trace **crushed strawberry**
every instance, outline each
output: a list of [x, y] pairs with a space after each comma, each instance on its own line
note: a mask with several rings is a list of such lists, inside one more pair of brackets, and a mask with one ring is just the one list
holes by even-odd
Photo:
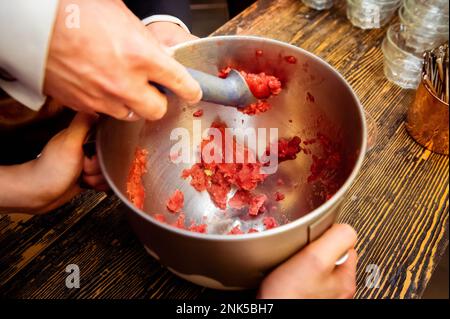
[[271, 109], [271, 104], [270, 104], [266, 101], [257, 101], [257, 102], [250, 104], [243, 108], [239, 108], [238, 110], [243, 113], [249, 115], [255, 115], [266, 112], [267, 111]]
[[249, 208], [249, 215], [255, 216], [259, 214], [260, 209], [262, 209], [264, 204], [267, 199], [267, 196], [264, 194], [260, 194], [252, 196]]
[[180, 229], [186, 229], [185, 224], [185, 215], [182, 211], [173, 225], [173, 226]]
[[228, 202], [230, 207], [236, 209], [240, 209], [248, 207], [248, 215], [254, 216], [258, 215], [267, 199], [267, 196], [264, 194], [253, 194], [248, 191], [240, 189], [235, 194]]
[[170, 197], [167, 202], [166, 206], [169, 211], [173, 213], [177, 213], [181, 211], [184, 205], [184, 195], [181, 191], [177, 189]]
[[229, 232], [228, 235], [233, 235], [244, 234], [241, 230], [239, 226], [237, 226], [233, 227]]
[[218, 77], [223, 79], [227, 78], [232, 69], [229, 67], [225, 67], [227, 68], [224, 68], [220, 70], [219, 69]]
[[196, 222], [192, 222], [191, 225], [188, 230], [193, 232], [202, 233], [206, 233], [207, 231], [207, 225], [205, 224], [200, 224], [198, 225], [194, 223]]
[[276, 221], [273, 217], [264, 217], [263, 220], [263, 224], [265, 225], [265, 229], [268, 230], [273, 228], [278, 227], [278, 223]]
[[320, 145], [322, 154], [318, 155], [312, 155], [312, 163], [310, 169], [310, 174], [307, 179], [307, 183], [316, 183], [317, 188], [321, 189], [322, 197], [326, 200], [330, 199], [335, 192], [341, 187], [347, 176], [347, 172], [345, 168], [343, 157], [340, 150], [340, 146], [332, 141], [330, 138], [322, 134], [317, 134], [317, 139], [313, 140]]
[[138, 147], [136, 147], [134, 158], [129, 171], [126, 187], [126, 191], [129, 199], [138, 209], [143, 209], [144, 205], [145, 193], [145, 189], [143, 183], [143, 177], [147, 170], [146, 166], [148, 155], [148, 150]]
[[[278, 141], [278, 159], [279, 163], [288, 160], [292, 160], [296, 159], [297, 154], [302, 150], [301, 145], [300, 147], [301, 139], [297, 136], [295, 136], [290, 139], [280, 138]], [[266, 150], [266, 155], [270, 155], [270, 149], [268, 146]]]
[[192, 178], [190, 183], [196, 190], [200, 192], [205, 190], [209, 187], [210, 182], [207, 175], [205, 174], [205, 170], [201, 164], [195, 164], [189, 169], [187, 169], [183, 170], [182, 174], [182, 178], [186, 179], [190, 176]]
[[285, 61], [291, 64], [295, 64], [297, 63], [297, 59], [293, 56], [285, 56]]
[[160, 222], [165, 223], [166, 223], [166, 219], [164, 215], [162, 214], [155, 214], [153, 215], [154, 219], [155, 219]]
[[[270, 103], [267, 102], [267, 99], [274, 95], [278, 95], [282, 89], [280, 80], [276, 77], [272, 75], [268, 75], [264, 72], [258, 73], [248, 73], [244, 71], [240, 71], [241, 75], [243, 76], [247, 83], [253, 95], [259, 100], [256, 102], [248, 105], [242, 108], [238, 108], [239, 111], [245, 114], [250, 115], [256, 115], [268, 111], [271, 107]], [[219, 70], [218, 77], [222, 78], [226, 78], [229, 74], [231, 70], [230, 66]], [[256, 54], [258, 56], [262, 55], [262, 51], [257, 49]]]
[[198, 109], [200, 110], [195, 111], [193, 114], [194, 117], [199, 117], [203, 116], [203, 109]]
[[281, 82], [275, 76], [269, 75], [263, 72], [259, 73], [260, 74], [248, 73], [241, 70], [241, 75], [243, 76], [247, 83], [250, 89], [254, 96], [258, 99], [263, 100], [267, 99], [273, 95], [278, 95], [281, 91]]
[[280, 192], [276, 192], [275, 195], [275, 200], [277, 201], [281, 201], [285, 199], [285, 195], [284, 194]]
[[[218, 208], [222, 209], [226, 209], [228, 198], [228, 194], [233, 186], [246, 191], [256, 189], [257, 185], [265, 180], [266, 176], [260, 172], [262, 164], [256, 161], [255, 156], [248, 148], [238, 144], [234, 139], [233, 142], [233, 163], [226, 163], [225, 156], [225, 131], [226, 125], [222, 122], [216, 121], [212, 123], [211, 127], [219, 130], [222, 135], [222, 139], [217, 142], [212, 134], [208, 138], [203, 140], [201, 144], [201, 163], [194, 164], [190, 169], [185, 169], [182, 173], [182, 178], [192, 177], [190, 183], [197, 191], [208, 191], [211, 199]], [[212, 162], [207, 162], [204, 157], [204, 152], [205, 148], [210, 146], [211, 142], [213, 146], [210, 154], [212, 157]], [[221, 153], [220, 162], [215, 162], [214, 157], [216, 150]], [[236, 163], [235, 160], [239, 153], [244, 161], [244, 163]]]

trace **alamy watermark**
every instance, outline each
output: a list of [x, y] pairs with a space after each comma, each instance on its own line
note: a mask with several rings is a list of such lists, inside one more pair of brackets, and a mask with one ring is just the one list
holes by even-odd
[[67, 4], [65, 8], [65, 13], [67, 14], [65, 20], [65, 26], [69, 29], [79, 29], [80, 27], [80, 9], [79, 5], [75, 4]]
[[378, 288], [380, 287], [380, 283], [381, 273], [378, 265], [374, 264], [368, 264], [365, 271], [367, 275], [368, 276], [366, 276], [365, 287], [370, 288]]
[[66, 277], [65, 283], [66, 287], [70, 289], [76, 288], [80, 288], [80, 270], [78, 265], [76, 264], [70, 264], [66, 266], [65, 271], [65, 272], [70, 274]]
[[179, 127], [172, 130], [170, 136], [170, 141], [176, 141], [172, 146], [170, 150], [170, 159], [174, 164], [199, 162], [208, 163], [261, 163], [261, 174], [273, 174], [277, 171], [278, 165], [278, 128], [225, 128], [221, 129], [213, 127], [202, 130], [201, 124], [201, 120], [193, 120], [192, 131], [185, 128]]

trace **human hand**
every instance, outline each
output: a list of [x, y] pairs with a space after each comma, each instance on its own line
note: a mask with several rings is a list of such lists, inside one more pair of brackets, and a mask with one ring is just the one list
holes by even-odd
[[[201, 90], [198, 83], [190, 76], [183, 66], [173, 59], [164, 48], [120, 0], [61, 0], [49, 49], [46, 71], [44, 93], [53, 97], [64, 104], [76, 110], [105, 113], [119, 119], [134, 120], [138, 116], [130, 116], [130, 111], [139, 116], [151, 120], [159, 119], [165, 114], [167, 106], [166, 96], [148, 82], [157, 83], [167, 88], [189, 103], [197, 103], [201, 97]], [[66, 17], [65, 8], [67, 4], [78, 5], [80, 16], [80, 28], [68, 28], [65, 24]]]
[[[317, 299], [353, 298], [356, 288], [356, 273], [357, 255], [354, 248], [357, 238], [356, 232], [349, 225], [341, 224], [335, 224], [318, 239], [310, 244], [277, 268], [265, 278], [260, 288], [259, 293], [259, 298]], [[344, 264], [336, 266], [335, 262], [348, 251], [349, 256], [347, 260]]]
[[101, 173], [96, 157], [89, 159], [84, 156], [82, 146], [88, 132], [96, 117], [91, 115], [78, 113], [70, 124], [68, 128], [55, 135], [47, 144], [38, 158], [25, 164], [0, 167], [0, 212], [15, 212], [35, 214], [45, 213], [66, 203], [81, 191], [79, 184], [80, 176], [88, 186], [98, 190], [106, 190], [107, 186]]
[[176, 24], [171, 22], [154, 22], [147, 25], [147, 28], [151, 33], [159, 42], [161, 44], [165, 46], [170, 47], [182, 43], [198, 39], [199, 38], [187, 32], [182, 28]]

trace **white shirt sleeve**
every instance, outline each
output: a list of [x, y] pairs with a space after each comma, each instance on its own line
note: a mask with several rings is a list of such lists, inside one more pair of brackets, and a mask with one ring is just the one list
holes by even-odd
[[186, 25], [186, 24], [182, 22], [179, 18], [169, 15], [153, 15], [141, 20], [144, 25], [148, 25], [155, 22], [170, 22], [178, 25], [182, 28], [188, 33], [191, 33], [189, 29]]
[[15, 79], [14, 81], [7, 81], [0, 79], [0, 87], [10, 95], [21, 103], [34, 110], [39, 110], [44, 103], [46, 97], [42, 94], [45, 75], [45, 69], [49, 45], [58, 6], [58, 0], [0, 0], [0, 68], [5, 71]]

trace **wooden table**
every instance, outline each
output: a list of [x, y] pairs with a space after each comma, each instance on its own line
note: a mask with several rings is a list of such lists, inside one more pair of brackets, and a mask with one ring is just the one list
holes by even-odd
[[[403, 90], [387, 81], [384, 76], [380, 45], [386, 29], [364, 31], [352, 26], [346, 18], [344, 5], [340, 2], [333, 10], [319, 12], [308, 9], [298, 0], [264, 1], [257, 2], [240, 15], [219, 29], [215, 34], [236, 34], [257, 35], [285, 41], [310, 51], [323, 58], [340, 71], [354, 88], [366, 110], [375, 120], [378, 126], [378, 134], [375, 147], [368, 153], [363, 169], [352, 188], [339, 220], [349, 223], [357, 229], [359, 236], [357, 247], [360, 256], [357, 280], [358, 287], [356, 298], [420, 298], [448, 243], [448, 193], [448, 157], [431, 153], [414, 142], [406, 133], [404, 121], [407, 108], [415, 92]], [[213, 292], [179, 279], [163, 268], [144, 251], [124, 218], [124, 208], [116, 197], [90, 191], [83, 194], [65, 206], [45, 216], [35, 217], [20, 215], [3, 216], [0, 220], [0, 296], [27, 298], [33, 297], [46, 298], [100, 298], [174, 298], [225, 297], [231, 293]], [[79, 265], [81, 272], [81, 289], [67, 289], [65, 285], [65, 267], [72, 263]], [[367, 266], [375, 264], [381, 270], [379, 288], [366, 288]], [[240, 292], [230, 296], [242, 296]]]

